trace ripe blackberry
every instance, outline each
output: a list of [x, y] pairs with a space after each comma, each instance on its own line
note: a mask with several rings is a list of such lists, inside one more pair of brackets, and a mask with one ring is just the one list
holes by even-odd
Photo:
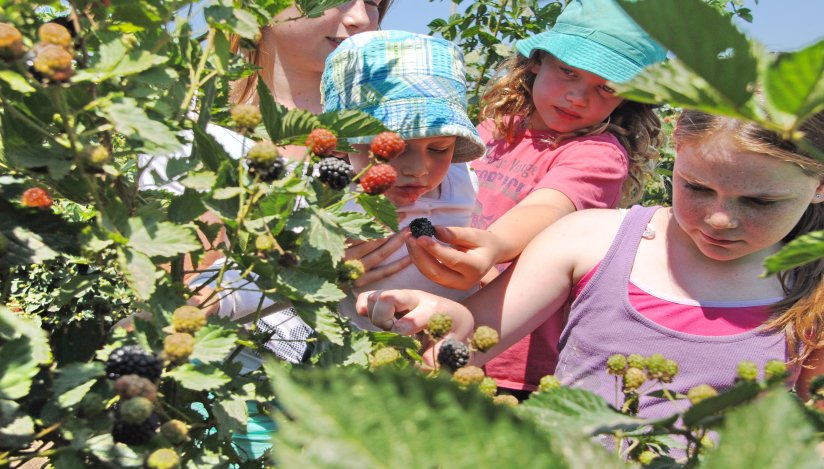
[[48, 192], [43, 189], [38, 187], [35, 187], [25, 190], [21, 197], [22, 204], [27, 207], [34, 207], [44, 209], [51, 207], [53, 201]]
[[687, 396], [693, 405], [694, 405], [704, 400], [718, 395], [717, 391], [711, 386], [706, 384], [701, 384], [688, 389]]
[[397, 172], [393, 167], [387, 164], [379, 164], [372, 167], [360, 178], [360, 182], [363, 188], [364, 192], [370, 195], [378, 195], [382, 194], [391, 188], [394, 184], [397, 178]]
[[22, 40], [22, 36], [19, 30], [10, 24], [6, 23], [0, 23], [0, 58], [9, 61], [18, 59], [23, 55], [24, 47]]
[[275, 145], [270, 142], [259, 142], [250, 149], [247, 155], [248, 173], [253, 177], [257, 177], [261, 182], [270, 183], [281, 178], [285, 172], [285, 159], [280, 156]]
[[377, 135], [374, 139], [371, 145], [371, 152], [377, 157], [388, 161], [396, 158], [403, 153], [406, 144], [402, 138], [397, 133], [391, 132], [384, 132]]
[[484, 394], [490, 396], [494, 396], [497, 391], [497, 383], [495, 379], [487, 376], [483, 379], [479, 385], [479, 390]]
[[637, 389], [647, 381], [647, 377], [643, 370], [636, 368], [631, 368], [627, 369], [623, 379], [623, 388], [624, 392], [629, 392], [633, 391]]
[[480, 326], [475, 331], [473, 335], [472, 342], [473, 347], [480, 352], [485, 353], [497, 344], [499, 340], [498, 332], [493, 328], [486, 326]]
[[195, 343], [195, 341], [191, 334], [184, 333], [175, 333], [165, 337], [164, 348], [164, 354], [167, 359], [174, 363], [181, 363], [186, 362], [193, 351]]
[[204, 311], [196, 307], [187, 305], [178, 308], [173, 312], [172, 321], [175, 332], [194, 334], [204, 326], [207, 324], [207, 319]]
[[338, 281], [342, 284], [350, 285], [362, 276], [365, 272], [365, 268], [363, 264], [360, 260], [355, 259], [353, 260], [348, 260], [342, 263], [338, 271]]
[[511, 407], [515, 407], [519, 405], [519, 401], [515, 396], [509, 395], [498, 395], [493, 399], [493, 403], [497, 405], [508, 405]]
[[171, 420], [166, 422], [161, 426], [160, 431], [167, 440], [174, 445], [178, 445], [181, 444], [187, 440], [188, 430], [188, 426], [183, 422], [179, 420]]
[[449, 368], [454, 372], [467, 365], [470, 357], [469, 349], [466, 345], [459, 341], [454, 339], [446, 339], [443, 342], [439, 351], [437, 359], [440, 364]]
[[779, 376], [783, 377], [786, 376], [787, 369], [785, 363], [779, 360], [770, 360], [765, 367], [765, 379], [773, 378], [771, 377], [775, 376]]
[[618, 375], [623, 375], [627, 367], [627, 358], [622, 354], [615, 354], [608, 358], [607, 365], [607, 370], [609, 374]]
[[293, 252], [289, 251], [285, 251], [284, 253], [279, 256], [277, 261], [279, 266], [283, 268], [291, 268], [297, 266], [299, 262], [298, 256]]
[[392, 347], [384, 347], [376, 352], [373, 357], [371, 361], [371, 365], [376, 368], [381, 366], [390, 364], [396, 362], [400, 357], [398, 350]]
[[325, 184], [334, 190], [342, 190], [347, 187], [351, 180], [351, 176], [352, 166], [346, 163], [344, 160], [333, 157], [327, 157], [320, 162], [318, 168], [319, 173], [318, 180]]
[[412, 235], [417, 238], [424, 236], [434, 237], [435, 233], [434, 227], [431, 223], [427, 218], [421, 217], [413, 220], [409, 225]]
[[323, 157], [331, 155], [335, 149], [337, 144], [337, 138], [333, 132], [323, 128], [318, 128], [311, 131], [305, 143], [310, 150], [317, 155]]
[[237, 104], [232, 108], [230, 112], [232, 119], [235, 124], [237, 129], [241, 134], [254, 132], [262, 118], [262, 114], [257, 106], [241, 104]]
[[474, 383], [479, 383], [483, 381], [485, 377], [485, 373], [481, 368], [474, 366], [467, 366], [457, 370], [453, 375], [453, 379], [462, 386], [468, 386]]
[[147, 469], [176, 469], [180, 467], [180, 459], [178, 455], [174, 450], [163, 448], [155, 451], [147, 457], [145, 465]]
[[539, 383], [539, 387], [538, 391], [543, 392], [548, 391], [552, 389], [561, 389], [562, 385], [561, 381], [556, 377], [552, 375], [547, 375], [542, 377]]
[[737, 376], [739, 380], [744, 380], [753, 381], [757, 379], [758, 371], [757, 365], [751, 361], [740, 361], [737, 366]]
[[40, 49], [32, 65], [35, 72], [40, 74], [41, 77], [56, 82], [63, 82], [68, 80], [73, 76], [72, 57], [66, 50], [59, 46], [55, 45], [48, 45]]
[[150, 442], [156, 433], [160, 425], [159, 417], [153, 413], [149, 418], [138, 424], [131, 424], [120, 419], [116, 419], [111, 432], [113, 439], [116, 443], [122, 443], [128, 445], [144, 445]]
[[38, 31], [38, 36], [41, 42], [45, 44], [53, 44], [68, 50], [72, 45], [73, 39], [68, 29], [61, 25], [53, 22], [48, 22], [41, 25]]
[[106, 372], [109, 379], [115, 380], [124, 375], [129, 375], [134, 374], [148, 379], [153, 382], [158, 380], [163, 370], [163, 364], [151, 353], [146, 351], [141, 347], [137, 345], [118, 347], [110, 355], [106, 363]]
[[445, 313], [436, 313], [430, 317], [427, 325], [426, 332], [435, 340], [442, 338], [451, 330], [453, 322], [451, 316]]

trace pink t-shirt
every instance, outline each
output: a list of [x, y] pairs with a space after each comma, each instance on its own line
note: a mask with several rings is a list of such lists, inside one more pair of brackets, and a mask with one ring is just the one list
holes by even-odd
[[[516, 121], [517, 130], [511, 143], [503, 139], [494, 139], [494, 122], [488, 120], [476, 127], [487, 147], [486, 155], [470, 164], [479, 180], [480, 186], [472, 222], [474, 228], [485, 229], [533, 191], [541, 189], [555, 189], [567, 196], [578, 210], [593, 208], [615, 208], [622, 196], [621, 187], [628, 174], [629, 161], [625, 150], [612, 134], [566, 140], [555, 149], [548, 143], [558, 134], [554, 132], [520, 128], [521, 120]], [[558, 356], [557, 345], [563, 326], [564, 314], [558, 313], [532, 333], [485, 365], [487, 374], [495, 378], [500, 386], [515, 389], [532, 389], [526, 383], [538, 383], [541, 377], [554, 372]]]

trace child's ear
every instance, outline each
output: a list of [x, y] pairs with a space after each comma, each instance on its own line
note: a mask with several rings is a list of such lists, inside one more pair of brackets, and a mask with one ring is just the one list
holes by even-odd
[[530, 70], [530, 71], [536, 75], [538, 74], [542, 64], [542, 61], [540, 57], [538, 57], [535, 62], [532, 66]]

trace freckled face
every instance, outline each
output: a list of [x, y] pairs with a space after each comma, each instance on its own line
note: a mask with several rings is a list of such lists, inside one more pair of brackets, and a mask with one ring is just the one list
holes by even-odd
[[818, 203], [814, 196], [824, 193], [824, 180], [808, 175], [795, 165], [766, 155], [741, 150], [733, 143], [722, 137], [717, 140], [700, 145], [685, 144], [678, 146], [673, 178], [673, 211], [680, 228], [691, 238], [697, 248], [707, 257], [718, 261], [738, 259], [776, 245], [793, 229], [810, 203]]
[[[455, 136], [433, 137], [406, 140], [406, 147], [403, 154], [388, 163], [397, 171], [398, 176], [394, 186], [385, 194], [394, 205], [404, 205], [413, 203], [420, 197], [437, 188], [445, 178], [450, 168], [456, 140]], [[353, 147], [360, 153], [348, 155], [356, 173], [364, 169], [369, 163], [369, 156], [370, 146], [357, 144]]]
[[533, 128], [545, 130], [551, 129], [561, 133], [582, 129], [602, 122], [623, 102], [623, 98], [616, 96], [614, 90], [606, 85], [607, 81], [598, 75], [569, 66], [550, 54], [544, 53], [540, 62], [533, 66], [532, 72], [536, 74], [532, 95], [536, 110], [530, 118], [530, 123]]

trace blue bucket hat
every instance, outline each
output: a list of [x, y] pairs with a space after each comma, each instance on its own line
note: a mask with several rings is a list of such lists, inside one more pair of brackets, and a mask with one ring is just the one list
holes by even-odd
[[[327, 58], [321, 86], [324, 112], [351, 110], [363, 111], [381, 121], [388, 128], [406, 139], [446, 136], [457, 136], [452, 163], [461, 163], [479, 158], [486, 150], [484, 143], [467, 115], [465, 70], [462, 51], [454, 44], [445, 40], [401, 31], [377, 31], [358, 34], [347, 39]], [[349, 139], [349, 143], [371, 143], [373, 136]]]
[[667, 52], [644, 31], [612, 0], [572, 0], [558, 18], [553, 28], [528, 39], [518, 41], [515, 45], [520, 53], [528, 58], [536, 50], [546, 51], [570, 66], [590, 72], [612, 82], [623, 83], [630, 80], [648, 66], [664, 60]]

